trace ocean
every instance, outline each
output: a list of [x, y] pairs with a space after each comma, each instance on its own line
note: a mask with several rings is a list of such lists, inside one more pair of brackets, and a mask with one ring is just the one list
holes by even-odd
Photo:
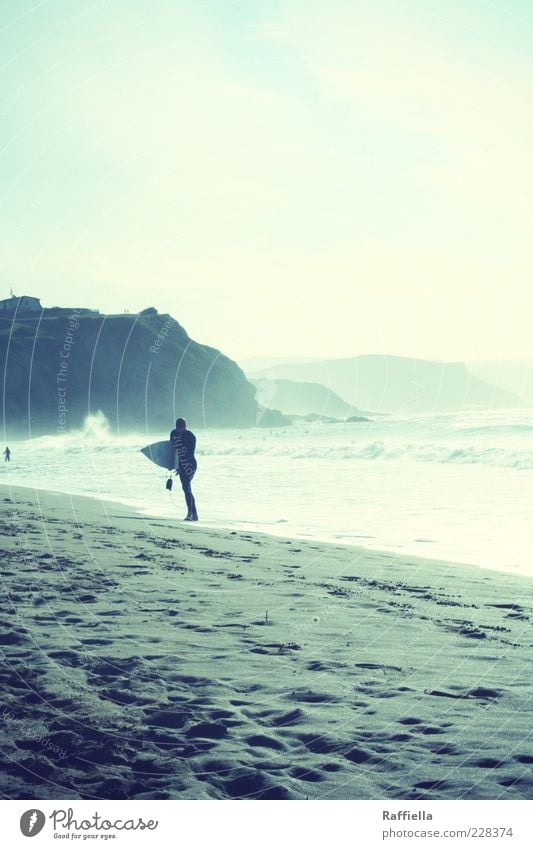
[[[196, 429], [198, 470], [193, 487], [202, 524], [326, 541], [476, 565], [533, 577], [533, 409], [416, 416], [386, 416], [364, 423], [299, 423], [286, 428], [235, 430]], [[70, 492], [125, 503], [148, 515], [183, 518], [185, 510], [179, 479], [170, 493], [164, 488], [168, 473], [149, 462], [138, 449], [151, 442], [168, 438], [168, 433], [112, 435], [103, 415], [89, 416], [82, 430], [10, 443], [12, 462], [1, 465], [1, 483]]]

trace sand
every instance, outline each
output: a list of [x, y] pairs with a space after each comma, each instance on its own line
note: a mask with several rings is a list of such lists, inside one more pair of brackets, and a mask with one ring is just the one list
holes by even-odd
[[335, 545], [236, 532], [141, 516], [118, 504], [28, 489], [2, 487], [2, 622], [0, 632], [2, 691], [0, 714], [1, 765], [0, 790], [4, 798], [45, 799], [111, 798], [236, 799], [531, 799], [533, 795], [531, 727], [531, 702], [533, 581], [480, 568]]

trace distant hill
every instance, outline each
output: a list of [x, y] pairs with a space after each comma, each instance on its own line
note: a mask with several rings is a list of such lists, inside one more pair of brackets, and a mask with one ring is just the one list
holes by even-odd
[[277, 365], [252, 376], [256, 379], [260, 377], [320, 383], [339, 395], [347, 402], [365, 410], [394, 413], [425, 413], [475, 409], [486, 409], [524, 406], [522, 399], [513, 393], [499, 388], [471, 374], [463, 363], [439, 362], [384, 355], [365, 355], [351, 358], [321, 361], [312, 363], [288, 363]]
[[264, 356], [262, 357], [254, 357], [243, 359], [239, 359], [238, 363], [246, 374], [255, 374], [266, 369], [270, 369], [280, 364], [309, 363], [316, 362], [316, 357], [277, 357], [273, 356], [269, 357]]
[[316, 414], [320, 416], [336, 418], [345, 418], [362, 413], [359, 409], [347, 403], [328, 387], [318, 383], [294, 381], [294, 380], [260, 378], [252, 381], [257, 388], [257, 399], [259, 403], [269, 407], [275, 407], [286, 415], [292, 415], [305, 416], [309, 414]]
[[102, 315], [94, 312], [52, 308], [39, 313], [22, 313], [15, 319], [11, 316], [0, 316], [0, 368], [4, 378], [3, 419], [7, 434], [26, 434], [61, 433], [66, 429], [80, 427], [88, 414], [101, 410], [109, 420], [114, 431], [165, 431], [170, 429], [177, 415], [184, 416], [192, 426], [245, 427], [255, 425], [258, 412], [254, 389], [236, 363], [215, 349], [195, 342], [172, 316], [149, 309], [140, 314]]
[[528, 405], [533, 406], [533, 363], [529, 361], [515, 362], [474, 363], [469, 365], [469, 370], [478, 377], [506, 391], [511, 392], [524, 400]]

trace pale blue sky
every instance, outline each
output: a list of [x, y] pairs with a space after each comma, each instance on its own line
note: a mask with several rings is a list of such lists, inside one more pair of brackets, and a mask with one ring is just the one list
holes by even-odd
[[235, 358], [269, 354], [335, 357], [363, 353], [387, 353], [451, 359], [533, 357], [531, 306], [533, 195], [533, 8], [529, 0], [366, 0], [249, 0], [245, 2], [147, 0], [3, 1], [0, 10], [1, 71], [0, 118], [0, 295], [10, 290], [41, 296], [44, 305], [83, 305], [113, 311], [151, 306], [170, 312], [199, 340], [219, 347]]

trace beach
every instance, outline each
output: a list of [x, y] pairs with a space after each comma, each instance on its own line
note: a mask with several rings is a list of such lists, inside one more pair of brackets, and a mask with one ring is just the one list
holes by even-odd
[[1, 761], [0, 791], [4, 798], [27, 799], [529, 799], [533, 798], [531, 718], [533, 579], [482, 568], [348, 546], [197, 525], [143, 515], [114, 502], [28, 488], [1, 486], [2, 622], [0, 629], [3, 698], [0, 710]]

